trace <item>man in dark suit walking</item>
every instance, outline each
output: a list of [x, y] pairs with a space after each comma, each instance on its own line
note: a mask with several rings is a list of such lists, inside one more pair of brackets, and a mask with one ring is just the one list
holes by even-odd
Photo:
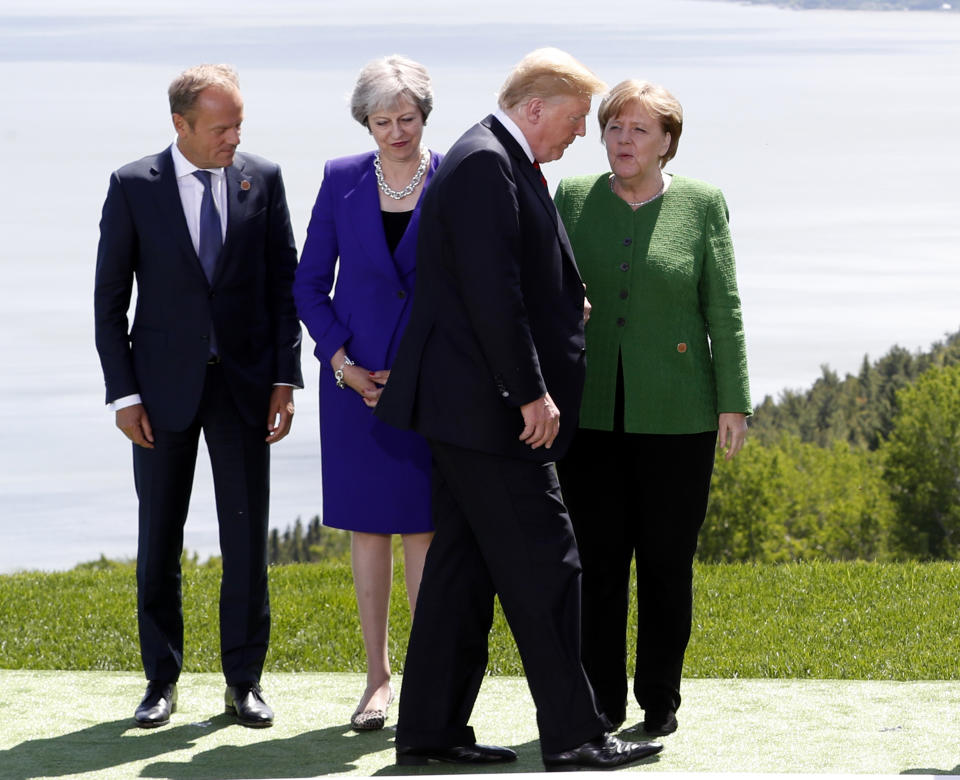
[[517, 755], [507, 748], [477, 744], [468, 720], [485, 671], [494, 598], [497, 594], [518, 645], [537, 712], [543, 761], [547, 769], [617, 767], [660, 751], [659, 744], [623, 742], [609, 733], [581, 664], [579, 646], [580, 565], [570, 521], [561, 498], [553, 461], [564, 453], [576, 426], [584, 375], [584, 289], [565, 234], [538, 165], [559, 158], [578, 135], [583, 136], [592, 96], [605, 86], [570, 54], [545, 48], [523, 58], [500, 90], [499, 110], [466, 132], [448, 152], [423, 199], [413, 313], [376, 413], [388, 423], [417, 430], [429, 440], [433, 456], [435, 537], [428, 552], [405, 664], [396, 743], [398, 764], [418, 764], [433, 760], [461, 763], [511, 762]]
[[[221, 659], [226, 682], [225, 707], [245, 726], [270, 726], [274, 716], [259, 687], [270, 631], [266, 549], [269, 495], [269, 446], [288, 434], [294, 411], [292, 387], [302, 387], [299, 326], [291, 291], [297, 259], [279, 167], [261, 158], [236, 153], [244, 109], [235, 71], [227, 65], [202, 65], [185, 71], [169, 87], [170, 106], [177, 139], [167, 150], [120, 168], [111, 178], [101, 220], [95, 284], [96, 342], [106, 382], [106, 400], [116, 414], [116, 424], [133, 443], [134, 478], [139, 502], [139, 536], [137, 560], [138, 618], [141, 654], [149, 685], [134, 717], [143, 728], [164, 725], [176, 707], [176, 685], [184, 660], [180, 558], [201, 430], [209, 448], [215, 489], [223, 567], [220, 600]], [[134, 279], [138, 288], [132, 328], [127, 319]]]

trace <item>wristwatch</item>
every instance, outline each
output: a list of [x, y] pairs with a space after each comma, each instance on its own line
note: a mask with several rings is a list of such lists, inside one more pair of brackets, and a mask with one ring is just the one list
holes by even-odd
[[338, 389], [345, 389], [346, 386], [344, 382], [344, 372], [343, 370], [345, 366], [352, 366], [356, 364], [349, 357], [345, 356], [343, 362], [340, 367], [334, 371], [334, 375]]

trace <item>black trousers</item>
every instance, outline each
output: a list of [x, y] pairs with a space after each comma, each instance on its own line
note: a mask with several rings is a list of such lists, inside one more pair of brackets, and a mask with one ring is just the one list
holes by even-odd
[[542, 751], [557, 752], [574, 747], [606, 731], [609, 724], [600, 716], [580, 658], [580, 565], [569, 517], [561, 499], [554, 465], [498, 457], [431, 441], [434, 462], [433, 509], [436, 533], [428, 551], [404, 667], [396, 743], [407, 747], [438, 748], [475, 743], [475, 736], [468, 723], [487, 665], [487, 640], [493, 619], [494, 595], [498, 596], [515, 639], [536, 708]]
[[716, 445], [716, 431], [691, 434], [625, 434], [623, 419], [624, 402], [622, 368], [618, 376], [613, 432], [579, 429], [566, 457], [558, 464], [564, 499], [570, 511], [583, 567], [582, 646], [583, 662], [602, 712], [615, 724], [624, 722], [626, 711], [626, 640], [631, 560], [636, 559], [638, 616], [634, 685], [635, 698], [644, 710], [656, 712], [679, 709], [683, 659], [690, 635], [692, 616], [692, 567], [699, 532], [705, 518]]
[[184, 643], [180, 560], [201, 429], [210, 454], [216, 499], [223, 570], [220, 593], [220, 636], [222, 665], [228, 686], [259, 681], [269, 641], [270, 619], [267, 577], [267, 535], [269, 496], [269, 450], [266, 441], [266, 415], [262, 429], [244, 423], [232, 399], [219, 364], [208, 368], [203, 395], [196, 419], [184, 432], [173, 432], [154, 429], [155, 449], [133, 446], [134, 472], [139, 504], [139, 529], [137, 562], [138, 622], [142, 660], [147, 679], [172, 682], [178, 679], [183, 663]]

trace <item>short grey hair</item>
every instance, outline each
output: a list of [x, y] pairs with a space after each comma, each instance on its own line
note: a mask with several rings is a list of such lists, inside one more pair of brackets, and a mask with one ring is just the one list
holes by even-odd
[[433, 107], [433, 95], [430, 77], [424, 66], [401, 55], [393, 55], [369, 62], [360, 72], [351, 100], [351, 112], [354, 119], [369, 129], [368, 116], [377, 110], [392, 108], [403, 97], [413, 102], [419, 110], [425, 123]]
[[169, 87], [168, 92], [171, 114], [187, 115], [193, 108], [201, 92], [210, 87], [218, 87], [239, 91], [239, 81], [237, 72], [233, 66], [224, 64], [202, 64], [188, 69], [175, 78]]

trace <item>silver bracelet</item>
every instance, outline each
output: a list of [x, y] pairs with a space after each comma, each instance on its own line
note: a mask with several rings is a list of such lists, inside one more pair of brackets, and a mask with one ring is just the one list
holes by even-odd
[[349, 357], [345, 356], [343, 362], [340, 367], [334, 371], [334, 375], [338, 389], [345, 389], [346, 387], [344, 380], [344, 372], [343, 370], [345, 366], [353, 366], [356, 364]]

